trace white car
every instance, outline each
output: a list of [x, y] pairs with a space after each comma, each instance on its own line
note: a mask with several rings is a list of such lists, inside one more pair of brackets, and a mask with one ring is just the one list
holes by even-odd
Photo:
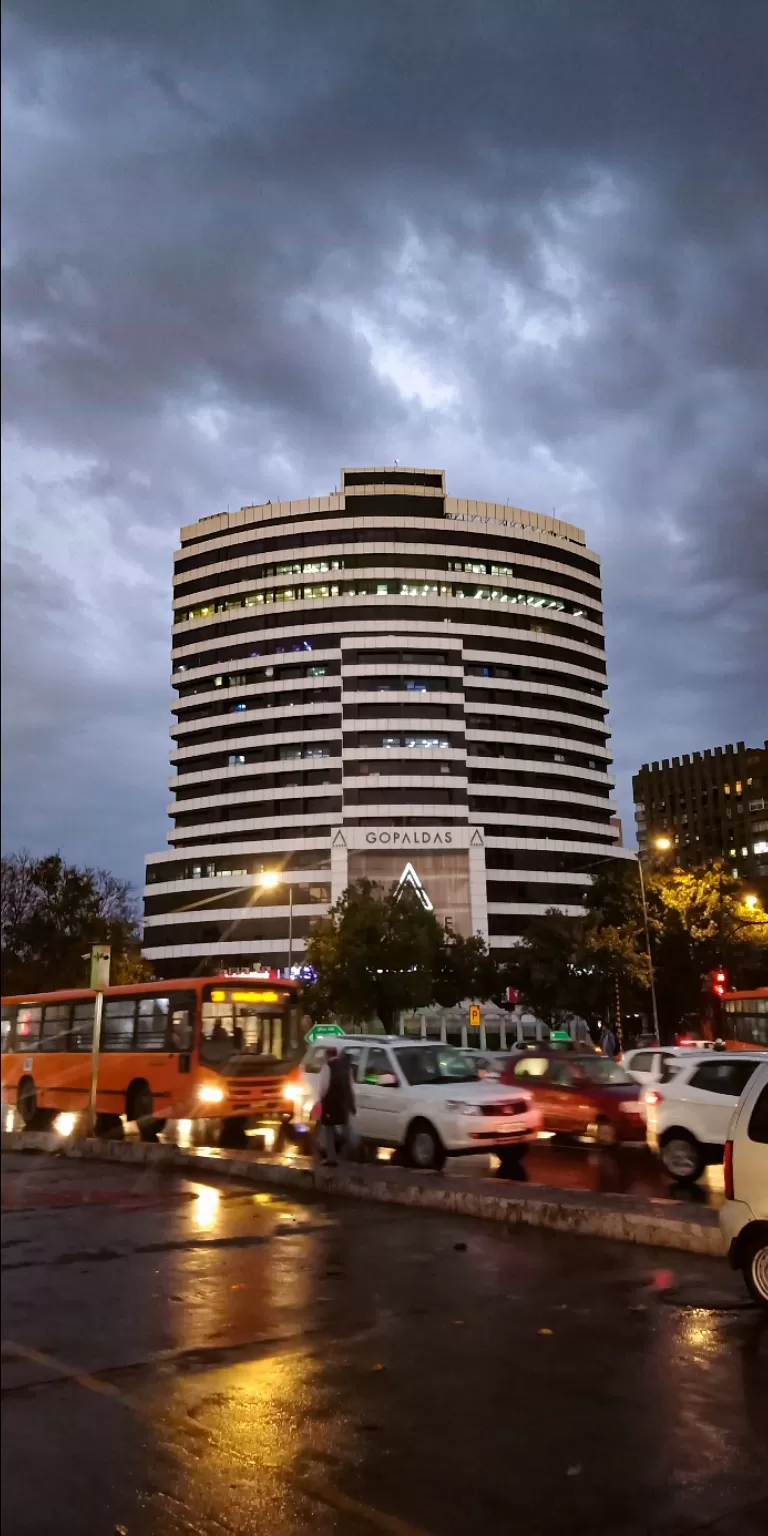
[[720, 1212], [720, 1223], [732, 1267], [741, 1269], [749, 1292], [763, 1307], [768, 1307], [768, 1060], [751, 1077], [731, 1121], [725, 1146], [725, 1203]]
[[658, 1046], [636, 1048], [626, 1052], [621, 1059], [621, 1064], [633, 1079], [643, 1087], [652, 1087], [662, 1079], [669, 1080], [682, 1063], [694, 1055], [691, 1047], [671, 1047], [656, 1045]]
[[[353, 1063], [356, 1101], [355, 1132], [364, 1143], [401, 1149], [411, 1167], [440, 1169], [447, 1157], [495, 1152], [503, 1167], [513, 1168], [541, 1127], [542, 1117], [527, 1090], [505, 1086], [492, 1079], [480, 1079], [475, 1064], [465, 1051], [445, 1045], [400, 1037], [370, 1037], [350, 1036], [333, 1042]], [[305, 1115], [315, 1101], [320, 1071], [325, 1060], [325, 1047], [313, 1047], [302, 1064], [302, 1078], [306, 1088], [302, 1108]]]
[[695, 1051], [679, 1065], [676, 1060], [654, 1087], [644, 1092], [648, 1145], [659, 1155], [666, 1170], [673, 1178], [685, 1182], [696, 1181], [708, 1163], [721, 1162], [732, 1114], [751, 1076], [765, 1059], [764, 1053]]

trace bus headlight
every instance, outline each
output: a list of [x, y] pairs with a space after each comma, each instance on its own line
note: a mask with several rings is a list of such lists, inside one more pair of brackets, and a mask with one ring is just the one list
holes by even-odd
[[305, 1090], [302, 1085], [295, 1083], [286, 1083], [283, 1089], [283, 1097], [298, 1106], [302, 1104], [306, 1096]]
[[199, 1086], [197, 1091], [200, 1102], [208, 1104], [219, 1104], [224, 1100], [225, 1096], [224, 1090], [214, 1085], [207, 1084], [203, 1084]]

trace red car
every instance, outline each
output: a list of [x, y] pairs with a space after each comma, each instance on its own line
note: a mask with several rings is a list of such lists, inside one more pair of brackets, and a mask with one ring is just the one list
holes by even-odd
[[528, 1089], [542, 1113], [544, 1129], [551, 1131], [589, 1136], [602, 1145], [629, 1142], [645, 1141], [645, 1123], [641, 1111], [642, 1089], [616, 1061], [598, 1054], [550, 1054], [538, 1052], [511, 1059], [502, 1073], [500, 1082]]

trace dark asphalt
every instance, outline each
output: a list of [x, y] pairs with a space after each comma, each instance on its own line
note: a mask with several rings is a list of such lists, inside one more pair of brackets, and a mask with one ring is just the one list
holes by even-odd
[[3, 1536], [192, 1536], [389, 1533], [393, 1536], [604, 1534], [608, 1536], [755, 1536], [768, 1530], [768, 1327], [724, 1262], [396, 1208], [316, 1201], [301, 1203], [155, 1172], [12, 1155], [3, 1158]]

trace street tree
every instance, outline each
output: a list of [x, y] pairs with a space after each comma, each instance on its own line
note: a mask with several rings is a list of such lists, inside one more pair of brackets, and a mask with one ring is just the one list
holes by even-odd
[[[555, 908], [531, 923], [511, 963], [513, 981], [525, 1002], [546, 1022], [557, 1025], [569, 1014], [578, 1014], [593, 1024], [615, 1014], [620, 1000], [622, 1013], [649, 1011], [650, 973], [637, 868], [634, 862], [611, 860], [602, 865], [583, 894], [584, 916], [568, 917]], [[650, 873], [646, 883], [653, 969], [662, 1038], [670, 1038], [684, 1017], [700, 1013], [702, 976], [720, 966], [726, 970], [730, 988], [764, 986], [768, 980], [768, 918], [757, 895], [718, 864], [711, 868]]]
[[531, 923], [510, 964], [514, 983], [524, 1002], [551, 1027], [557, 1027], [573, 1014], [583, 1018], [594, 1027], [609, 1017], [615, 1019], [619, 1005], [625, 1012], [640, 1002], [649, 983], [649, 965], [645, 951], [641, 901], [636, 875], [617, 860], [601, 867], [584, 893], [584, 916], [568, 916], [554, 908]]
[[107, 871], [67, 865], [57, 853], [36, 860], [24, 851], [3, 856], [0, 874], [3, 987], [6, 993], [30, 992], [87, 985], [89, 978], [88, 952], [94, 943], [109, 943], [112, 949], [111, 981], [121, 983], [151, 978], [152, 970], [141, 957], [138, 905], [132, 887]]
[[434, 913], [425, 909], [416, 891], [407, 885], [386, 890], [365, 878], [348, 886], [327, 916], [313, 923], [305, 948], [305, 959], [316, 971], [317, 981], [305, 989], [306, 1008], [316, 1022], [333, 1015], [357, 1026], [377, 1016], [387, 1031], [394, 1029], [398, 1014], [437, 1002], [448, 1007], [468, 997], [483, 999], [501, 990], [501, 977], [480, 935], [469, 938], [444, 932]]
[[663, 1034], [673, 1031], [685, 1016], [699, 1012], [703, 976], [721, 965], [726, 971], [730, 989], [754, 987], [768, 982], [768, 916], [759, 903], [748, 900], [749, 890], [720, 863], [712, 867], [650, 874], [647, 884], [648, 905], [658, 1005]]

